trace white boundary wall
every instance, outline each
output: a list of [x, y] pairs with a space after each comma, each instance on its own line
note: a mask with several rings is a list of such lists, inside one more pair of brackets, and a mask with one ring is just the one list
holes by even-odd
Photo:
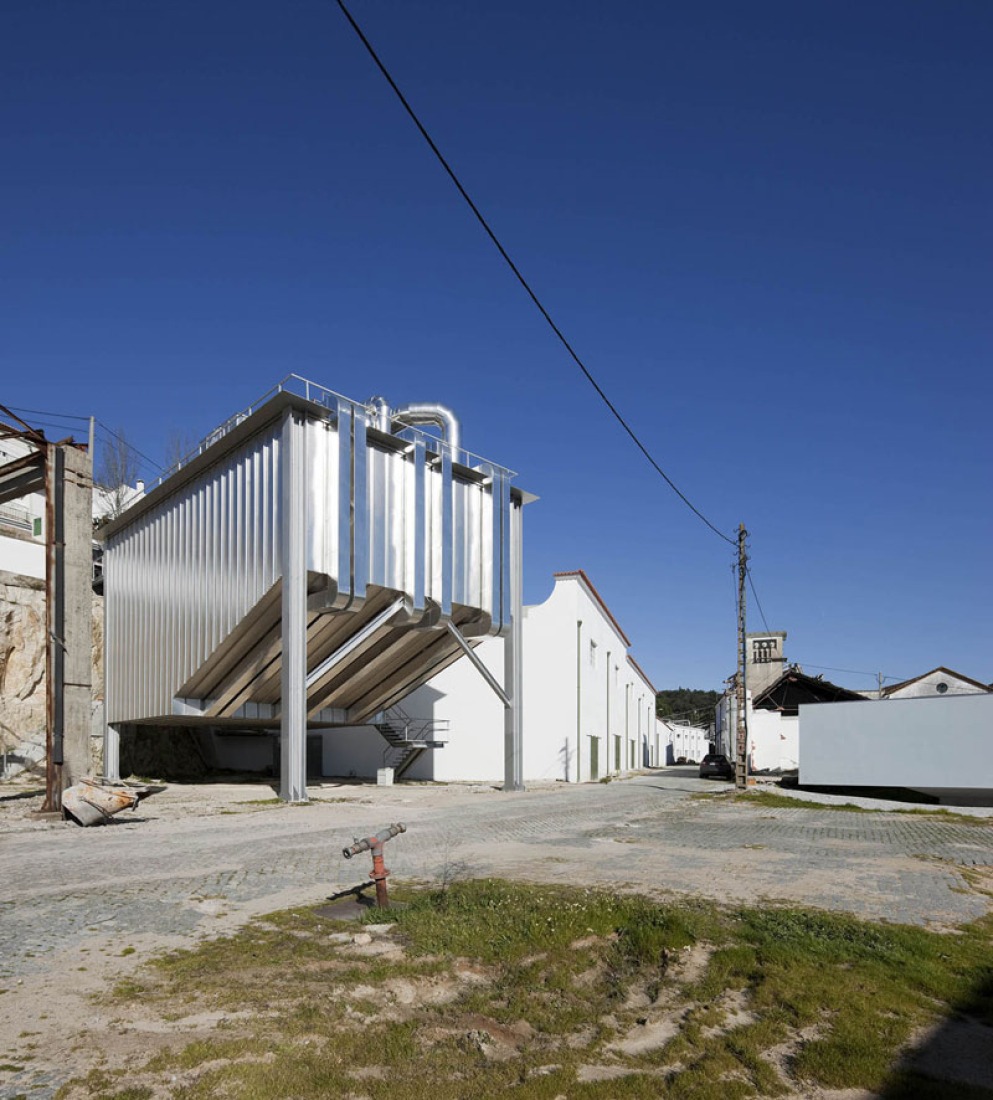
[[805, 705], [800, 707], [800, 783], [807, 785], [830, 786], [889, 786], [940, 792], [987, 792], [993, 796], [993, 694]]
[[749, 709], [749, 719], [750, 771], [757, 772], [795, 771], [799, 764], [799, 717], [762, 709]]

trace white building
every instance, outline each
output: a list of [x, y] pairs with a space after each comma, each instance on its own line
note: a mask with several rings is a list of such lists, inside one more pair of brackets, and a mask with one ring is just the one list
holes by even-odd
[[[858, 693], [817, 677], [808, 676], [797, 666], [789, 666], [778, 678], [755, 693], [746, 691], [746, 720], [748, 740], [749, 771], [753, 773], [780, 773], [797, 771], [800, 759], [800, 729], [799, 706], [809, 704], [862, 700]], [[733, 761], [735, 754], [736, 720], [737, 706], [732, 682], [716, 709], [717, 750]]]
[[[44, 580], [46, 568], [45, 545], [45, 493], [32, 493], [16, 500], [0, 504], [0, 571]], [[12, 437], [0, 439], [0, 465], [36, 452], [36, 448], [24, 440]]]
[[[655, 716], [655, 688], [628, 652], [630, 641], [585, 573], [581, 570], [555, 574], [554, 590], [544, 603], [523, 608], [523, 684], [524, 776], [526, 780], [586, 781], [665, 763], [665, 733]], [[426, 750], [405, 775], [411, 778], [457, 781], [462, 780], [498, 781], [504, 772], [504, 707], [467, 658], [461, 658], [405, 699], [401, 706], [414, 723], [432, 722], [436, 739], [447, 741], [444, 747]], [[370, 776], [383, 765], [385, 743], [373, 726], [328, 730], [324, 735], [324, 774]], [[503, 681], [504, 646], [501, 639], [486, 639], [474, 650], [499, 683]]]
[[669, 719], [660, 719], [659, 723], [665, 747], [664, 763], [673, 764], [680, 762], [698, 764], [710, 751], [711, 733], [709, 729], [676, 722]]
[[[36, 492], [0, 505], [0, 571], [31, 578], [43, 580], [46, 574], [46, 501], [44, 492]], [[111, 491], [95, 486], [93, 494], [92, 512], [94, 525], [123, 510], [144, 496], [144, 482], [138, 481], [135, 487], [125, 485]], [[0, 439], [0, 464], [34, 453], [36, 449], [27, 441], [15, 437]]]
[[882, 690], [882, 699], [892, 699], [921, 698], [948, 695], [981, 694], [990, 693], [990, 686], [940, 665], [939, 667], [909, 680], [886, 687]]

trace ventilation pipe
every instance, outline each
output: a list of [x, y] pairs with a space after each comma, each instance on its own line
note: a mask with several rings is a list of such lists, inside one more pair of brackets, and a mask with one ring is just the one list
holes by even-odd
[[396, 431], [408, 426], [431, 425], [440, 428], [444, 440], [456, 451], [460, 448], [460, 427], [458, 419], [451, 410], [441, 404], [408, 404], [392, 410], [391, 430]]
[[391, 411], [388, 403], [384, 397], [378, 395], [370, 398], [368, 404], [373, 412], [374, 423], [376, 428], [386, 433], [390, 433], [390, 427]]

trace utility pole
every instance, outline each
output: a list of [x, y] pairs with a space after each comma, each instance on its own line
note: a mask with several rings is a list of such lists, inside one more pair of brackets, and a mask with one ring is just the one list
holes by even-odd
[[743, 790], [747, 788], [748, 767], [747, 688], [746, 677], [747, 655], [746, 624], [746, 605], [747, 553], [746, 544], [747, 532], [743, 524], [739, 524], [737, 555], [738, 587], [738, 670], [736, 682], [736, 700], [737, 704], [735, 762], [735, 789]]

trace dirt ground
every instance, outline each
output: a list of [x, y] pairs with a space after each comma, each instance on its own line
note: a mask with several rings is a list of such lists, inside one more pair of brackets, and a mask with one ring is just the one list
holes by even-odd
[[[574, 882], [650, 894], [700, 895], [727, 902], [778, 899], [948, 929], [988, 912], [993, 886], [993, 826], [890, 813], [851, 814], [821, 807], [764, 811], [734, 802], [725, 787], [698, 780], [686, 769], [669, 769], [629, 781], [577, 786], [557, 783], [510, 795], [486, 785], [400, 785], [393, 787], [328, 782], [312, 789], [310, 806], [278, 805], [267, 785], [232, 783], [170, 786], [112, 825], [89, 829], [38, 816], [38, 787], [7, 784], [0, 791], [0, 870], [4, 883], [0, 925], [0, 1097], [50, 1097], [61, 1083], [107, 1058], [115, 1063], [212, 1030], [218, 1021], [190, 1017], [166, 1023], [148, 1018], [138, 1001], [125, 1012], [102, 1002], [102, 995], [156, 953], [231, 931], [257, 915], [326, 898], [366, 879], [365, 859], [345, 862], [341, 846], [392, 821], [405, 821], [409, 831], [387, 846], [387, 863], [400, 878], [423, 881], [484, 874], [542, 882]], [[993, 1088], [993, 1045], [988, 1034], [950, 1037], [949, 1049], [976, 1062], [975, 1082]], [[826, 1093], [851, 1100], [864, 1093]]]

